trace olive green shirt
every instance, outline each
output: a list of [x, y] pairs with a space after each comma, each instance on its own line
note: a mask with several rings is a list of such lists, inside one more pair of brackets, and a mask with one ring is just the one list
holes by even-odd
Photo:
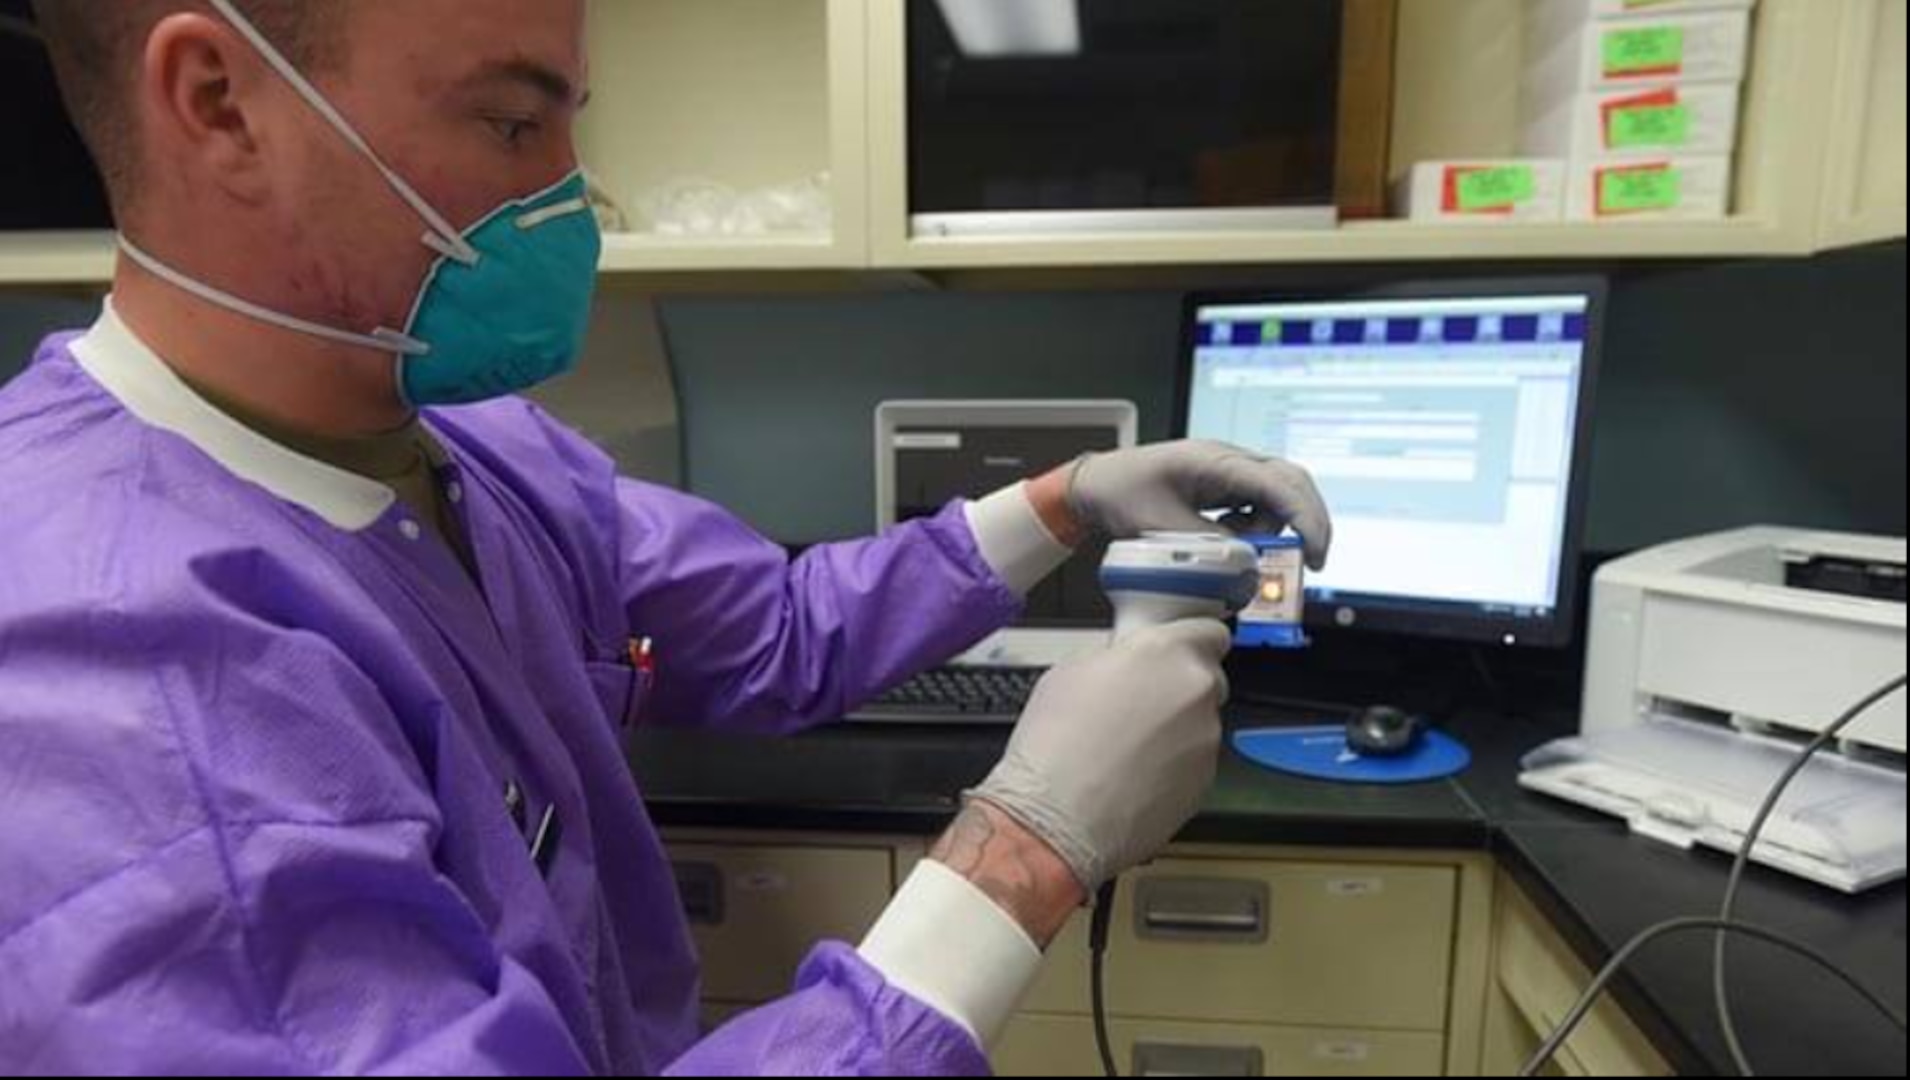
[[418, 418], [396, 432], [360, 438], [334, 438], [293, 432], [253, 414], [216, 394], [196, 385], [191, 388], [214, 407], [261, 436], [300, 455], [391, 488], [422, 525], [447, 544], [473, 578], [477, 577], [474, 557], [461, 518], [446, 495], [442, 474], [450, 462], [449, 455]]

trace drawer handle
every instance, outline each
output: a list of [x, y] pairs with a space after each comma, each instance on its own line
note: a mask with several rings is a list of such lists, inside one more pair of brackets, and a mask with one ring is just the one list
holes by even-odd
[[1265, 943], [1269, 938], [1270, 887], [1265, 882], [1190, 878], [1145, 878], [1137, 885], [1136, 934], [1141, 940], [1245, 945]]
[[1132, 1075], [1139, 1077], [1263, 1077], [1266, 1073], [1264, 1052], [1257, 1047], [1203, 1046], [1145, 1042], [1134, 1045]]
[[722, 926], [726, 917], [726, 884], [721, 868], [711, 863], [673, 861], [671, 865], [680, 899], [687, 920], [694, 926]]
[[1158, 911], [1145, 913], [1147, 928], [1158, 933], [1226, 934], [1232, 936], [1258, 935], [1263, 922], [1257, 914], [1232, 915], [1209, 913], [1182, 913]]

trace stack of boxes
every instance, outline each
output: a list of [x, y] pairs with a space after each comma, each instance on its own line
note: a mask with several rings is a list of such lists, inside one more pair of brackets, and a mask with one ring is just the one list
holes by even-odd
[[1402, 209], [1414, 222], [1497, 223], [1676, 221], [1719, 219], [1729, 215], [1742, 91], [1750, 50], [1754, 0], [1526, 0], [1525, 73], [1520, 87], [1521, 125], [1517, 158], [1423, 162], [1413, 168], [1402, 193]]
[[1729, 215], [1742, 88], [1750, 52], [1753, 0], [1528, 0], [1521, 150], [1524, 154], [1566, 161], [1564, 217], [1574, 221], [1717, 220]]

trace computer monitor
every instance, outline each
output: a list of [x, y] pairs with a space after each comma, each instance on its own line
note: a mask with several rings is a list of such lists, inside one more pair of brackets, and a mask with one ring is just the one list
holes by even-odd
[[1193, 297], [1189, 302], [1180, 416], [1185, 435], [1226, 441], [1294, 461], [1311, 470], [1335, 515], [1335, 544], [1329, 568], [1309, 578], [1309, 623], [1512, 645], [1563, 645], [1571, 640], [1586, 499], [1589, 437], [1606, 293], [1603, 281], [1576, 279], [1415, 285], [1335, 297], [1247, 295]]

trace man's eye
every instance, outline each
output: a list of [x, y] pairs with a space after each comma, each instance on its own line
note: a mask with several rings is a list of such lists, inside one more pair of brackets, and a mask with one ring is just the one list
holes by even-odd
[[502, 141], [514, 148], [537, 131], [539, 125], [534, 121], [509, 117], [489, 117], [485, 120]]

